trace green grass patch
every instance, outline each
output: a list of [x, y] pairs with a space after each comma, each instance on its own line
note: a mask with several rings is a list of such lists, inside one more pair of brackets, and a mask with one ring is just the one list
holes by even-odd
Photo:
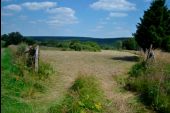
[[170, 64], [163, 62], [159, 62], [148, 65], [147, 65], [142, 62], [133, 66], [130, 72], [130, 76], [127, 81], [126, 84], [127, 84], [126, 87], [127, 88], [131, 90], [139, 92], [141, 95], [140, 97], [142, 102], [146, 104], [146, 105], [150, 105], [155, 110], [161, 113], [169, 113], [170, 111], [170, 81], [169, 83], [170, 77]]
[[96, 78], [87, 76], [79, 76], [75, 81], [71, 88], [69, 90], [64, 99], [60, 102], [53, 106], [48, 109], [49, 113], [90, 113], [99, 113], [103, 112], [105, 107], [104, 102], [105, 101], [103, 93], [99, 86], [99, 84]]
[[3, 51], [1, 58], [1, 83], [1, 91], [2, 89], [1, 98], [1, 103], [2, 113], [33, 113], [34, 111], [32, 108], [32, 107], [31, 103], [27, 103], [26, 99], [34, 98], [36, 97], [36, 93], [44, 93], [44, 92], [46, 88], [43, 83], [44, 83], [44, 79], [47, 79], [52, 72], [52, 69], [50, 65], [45, 63], [40, 62], [40, 69], [38, 73], [35, 72], [30, 70], [28, 67], [26, 67], [22, 58], [22, 56], [16, 57], [18, 55], [14, 55], [10, 48], [5, 48]]

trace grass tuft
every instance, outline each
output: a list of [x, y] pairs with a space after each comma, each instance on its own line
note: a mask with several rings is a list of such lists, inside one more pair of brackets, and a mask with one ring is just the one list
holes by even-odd
[[99, 87], [99, 84], [95, 77], [84, 76], [82, 75], [77, 78], [65, 97], [61, 102], [49, 108], [48, 112], [51, 113], [88, 113], [88, 112], [92, 113], [103, 112], [104, 110], [105, 105], [104, 104], [104, 98], [103, 93]]
[[126, 85], [127, 83], [126, 88], [127, 88], [131, 90], [136, 91], [139, 93], [140, 93], [141, 101], [147, 105], [149, 105], [157, 111], [161, 113], [169, 113], [170, 111], [170, 81], [169, 83], [170, 77], [170, 64], [161, 60], [160, 60], [156, 62], [148, 65], [146, 66], [144, 62], [141, 62], [133, 66], [130, 72], [129, 71], [130, 76], [128, 79]]

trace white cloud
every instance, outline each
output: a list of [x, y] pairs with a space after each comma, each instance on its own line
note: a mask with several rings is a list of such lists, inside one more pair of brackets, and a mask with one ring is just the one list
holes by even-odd
[[90, 5], [91, 8], [96, 9], [104, 10], [109, 11], [124, 11], [135, 10], [136, 9], [136, 5], [133, 3], [129, 2], [126, 0], [98, 0], [98, 1], [93, 3], [93, 4]]
[[109, 15], [109, 17], [125, 17], [129, 15], [127, 13], [117, 12], [111, 12]]
[[4, 6], [3, 9], [15, 11], [20, 11], [22, 9], [20, 5], [15, 4], [11, 4], [11, 5]]
[[48, 24], [53, 25], [60, 25], [71, 24], [78, 23], [78, 21], [75, 15], [75, 11], [73, 9], [66, 7], [60, 7], [56, 8], [49, 9], [46, 11], [50, 14], [52, 14], [52, 15], [48, 21], [47, 22]]
[[55, 2], [51, 2], [47, 1], [45, 2], [26, 2], [22, 4], [22, 6], [28, 8], [30, 10], [35, 10], [46, 9], [51, 8], [56, 6], [58, 4]]
[[14, 14], [10, 13], [1, 12], [1, 16], [14, 16], [12, 15]]
[[12, 0], [0, 0], [3, 2], [7, 2]]

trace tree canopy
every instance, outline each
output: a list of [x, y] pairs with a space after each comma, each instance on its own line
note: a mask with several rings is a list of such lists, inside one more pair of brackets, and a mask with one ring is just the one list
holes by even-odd
[[[137, 30], [135, 34], [134, 33], [135, 39], [140, 47], [143, 48], [144, 52], [147, 49], [149, 49], [151, 44], [152, 44], [154, 49], [157, 48], [162, 48], [163, 42], [164, 39], [168, 37], [169, 39], [170, 33], [170, 11], [165, 4], [165, 0], [153, 0], [149, 9], [144, 12], [144, 14], [143, 18], [140, 18], [140, 20], [141, 22], [137, 24]], [[167, 38], [166, 40], [168, 40]]]
[[33, 40], [25, 38], [25, 37], [18, 32], [12, 32], [8, 34], [4, 34], [1, 36], [1, 40], [4, 41], [5, 44], [3, 45], [6, 46], [13, 44], [16, 45], [22, 42], [25, 42], [30, 45], [30, 44], [34, 44], [35, 42]]

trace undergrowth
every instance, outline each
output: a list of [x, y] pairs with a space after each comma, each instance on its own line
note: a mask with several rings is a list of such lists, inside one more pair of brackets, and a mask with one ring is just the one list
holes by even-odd
[[[2, 54], [1, 59], [1, 91], [2, 89], [1, 98], [1, 112], [4, 113], [32, 113], [34, 112], [31, 104], [26, 101], [27, 99], [32, 98], [36, 98], [36, 93], [38, 92], [42, 93], [45, 91], [46, 87], [44, 86], [42, 78], [46, 78], [52, 73], [49, 73], [52, 72], [51, 66], [45, 63], [40, 63], [40, 72], [36, 73], [35, 72], [30, 70], [29, 68], [25, 66], [24, 58], [22, 56], [18, 56], [11, 51], [11, 49], [7, 48], [5, 48]], [[48, 71], [46, 70], [47, 68], [48, 70]]]
[[93, 77], [84, 76], [82, 75], [77, 78], [72, 86], [69, 90], [64, 99], [60, 102], [55, 105], [51, 106], [48, 111], [48, 113], [99, 113], [103, 112], [105, 107], [104, 102], [105, 99], [104, 98], [103, 93], [99, 87], [99, 84], [97, 80]]
[[153, 109], [161, 113], [170, 113], [170, 64], [167, 62], [162, 61], [158, 61], [154, 63], [149, 64], [143, 61], [144, 62], [140, 62], [133, 66], [130, 72], [129, 73], [130, 75], [126, 83], [126, 88], [133, 91], [136, 91], [141, 94], [140, 97], [141, 101], [147, 105], [151, 106]]

